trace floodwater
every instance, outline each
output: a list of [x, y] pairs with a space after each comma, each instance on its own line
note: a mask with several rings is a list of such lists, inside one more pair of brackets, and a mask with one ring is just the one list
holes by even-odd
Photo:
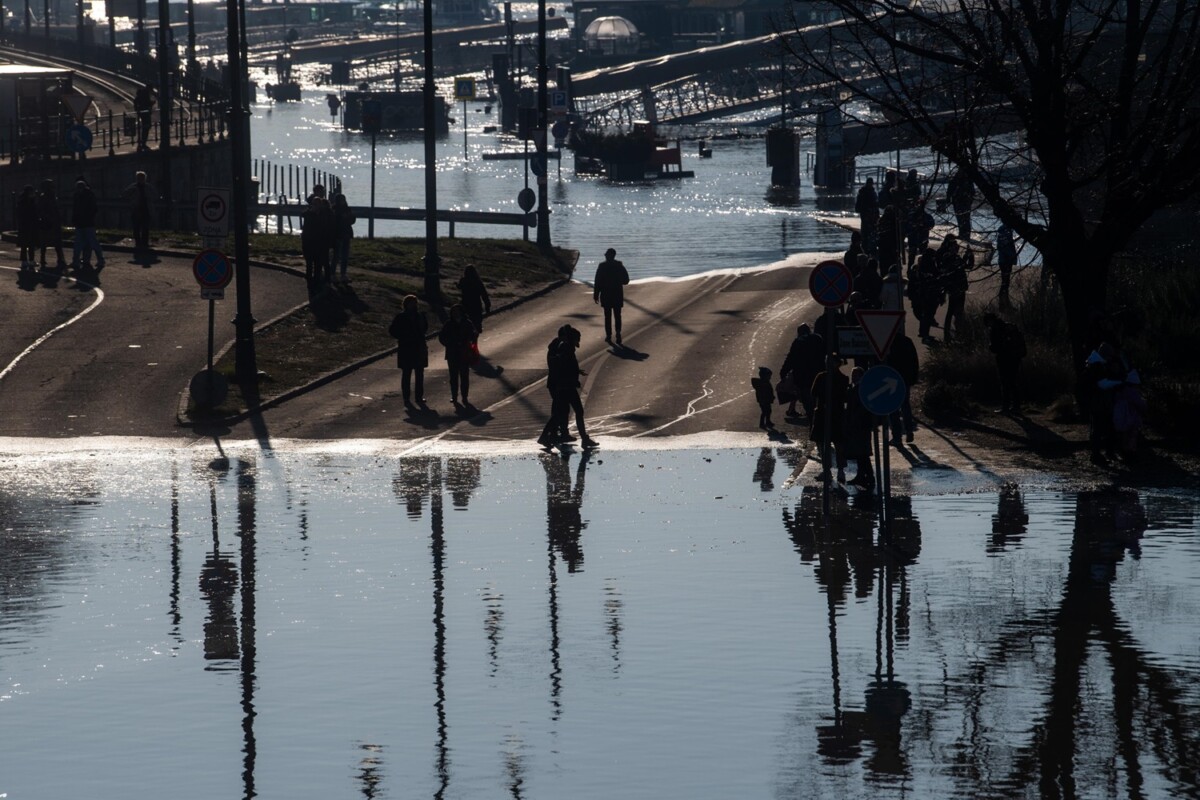
[[837, 502], [830, 526], [821, 523], [819, 495], [789, 478], [802, 459], [793, 449], [600, 451], [592, 455], [411, 455], [331, 449], [276, 451], [229, 445], [227, 462], [210, 447], [5, 455], [0, 461], [0, 680], [0, 798], [123, 798], [149, 792], [180, 798], [422, 797], [483, 798], [1196, 797], [1200, 703], [1198, 495], [1179, 492], [982, 491], [900, 499], [889, 541], [878, 540], [869, 501]]

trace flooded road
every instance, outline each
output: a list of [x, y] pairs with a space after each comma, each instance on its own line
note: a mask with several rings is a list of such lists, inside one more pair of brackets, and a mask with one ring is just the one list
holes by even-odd
[[1179, 492], [1067, 492], [1049, 485], [906, 497], [889, 541], [878, 541], [869, 498], [838, 502], [829, 526], [819, 519], [820, 497], [790, 477], [804, 461], [794, 448], [627, 450], [545, 455], [451, 451], [410, 456], [331, 445], [264, 451], [250, 444], [228, 446], [225, 459], [210, 445], [6, 453], [1, 458], [0, 716], [7, 736], [0, 754], [0, 797], [112, 797], [154, 786], [176, 797], [690, 797], [1195, 797], [1200, 693], [1198, 495]]

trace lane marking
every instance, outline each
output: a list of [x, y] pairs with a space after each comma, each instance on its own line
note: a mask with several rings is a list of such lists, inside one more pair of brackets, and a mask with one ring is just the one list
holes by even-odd
[[[45, 333], [14, 358], [0, 373], [0, 380], [4, 379], [18, 364], [23, 359], [57, 332], [73, 324], [84, 317], [102, 303], [105, 298], [103, 291], [98, 287], [77, 278], [64, 275], [61, 278], [86, 286], [93, 290], [97, 296], [93, 303], [84, 310]], [[18, 268], [0, 266], [0, 269], [21, 272]]]

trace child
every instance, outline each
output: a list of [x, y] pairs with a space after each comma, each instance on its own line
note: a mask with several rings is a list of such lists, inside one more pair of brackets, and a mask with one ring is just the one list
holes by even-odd
[[759, 427], [763, 429], [775, 429], [771, 419], [771, 409], [775, 402], [775, 396], [771, 381], [772, 371], [766, 367], [759, 367], [758, 377], [750, 380], [755, 392], [755, 396], [760, 408], [760, 418]]

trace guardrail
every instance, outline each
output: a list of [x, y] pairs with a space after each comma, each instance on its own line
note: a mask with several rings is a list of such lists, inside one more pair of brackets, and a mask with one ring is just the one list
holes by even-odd
[[[449, 223], [449, 238], [456, 238], [456, 224], [517, 225], [526, 229], [536, 227], [536, 213], [491, 212], [439, 209], [435, 212], [437, 221]], [[427, 217], [425, 208], [392, 208], [361, 206], [351, 206], [350, 210], [361, 222], [373, 218], [377, 220], [413, 221], [425, 221]], [[289, 224], [292, 217], [299, 218], [307, 208], [306, 204], [284, 203], [258, 203], [254, 212], [258, 218], [275, 218], [277, 233], [283, 233], [283, 220], [288, 218]]]

